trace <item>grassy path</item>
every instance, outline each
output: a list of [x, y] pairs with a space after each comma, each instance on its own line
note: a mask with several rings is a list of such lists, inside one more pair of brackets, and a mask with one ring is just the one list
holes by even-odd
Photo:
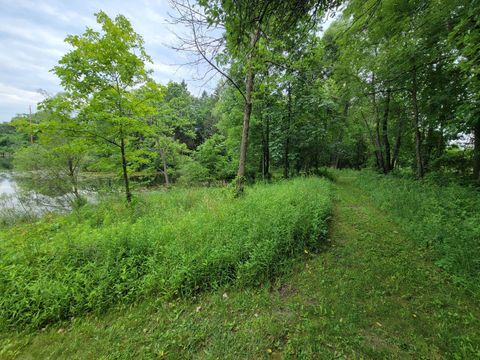
[[0, 334], [0, 358], [49, 359], [145, 358], [256, 359], [266, 358], [334, 359], [471, 359], [480, 358], [480, 307], [473, 297], [451, 283], [446, 275], [424, 258], [414, 242], [407, 238], [388, 216], [372, 204], [367, 196], [352, 185], [351, 179], [343, 175], [335, 186], [336, 205], [331, 230], [331, 241], [320, 254], [305, 254], [305, 262], [299, 263], [292, 273], [260, 289], [222, 289], [201, 295], [193, 301], [180, 300], [170, 303], [149, 300], [131, 307], [118, 308], [99, 318], [92, 316], [48, 328], [36, 334]]
[[[415, 243], [404, 236], [402, 232], [386, 214], [374, 206], [366, 195], [352, 185], [352, 179], [341, 177], [337, 185], [337, 203], [332, 230], [332, 248], [322, 256], [313, 260], [309, 267], [317, 269], [316, 282], [310, 286], [309, 292], [316, 294], [315, 301], [325, 304], [328, 313], [322, 318], [314, 318], [301, 336], [297, 336], [304, 344], [304, 349], [312, 348], [311, 354], [329, 347], [347, 358], [397, 358], [401, 359], [480, 358], [480, 328], [478, 303], [460, 289], [450, 283], [447, 277], [435, 266], [425, 260]], [[303, 287], [314, 278], [299, 278]], [[312, 336], [318, 337], [315, 342]]]

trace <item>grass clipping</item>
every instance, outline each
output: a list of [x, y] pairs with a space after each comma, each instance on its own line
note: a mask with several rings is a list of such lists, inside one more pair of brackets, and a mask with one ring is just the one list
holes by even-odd
[[167, 193], [144, 193], [134, 206], [126, 209], [120, 201], [105, 202], [96, 207], [86, 207], [67, 216], [46, 218], [34, 224], [21, 225], [0, 232], [0, 327], [36, 327], [89, 312], [101, 312], [117, 303], [133, 302], [152, 295], [165, 297], [186, 296], [221, 285], [252, 286], [266, 282], [288, 269], [291, 262], [306, 250], [311, 251], [318, 249], [327, 234], [327, 224], [331, 209], [331, 190], [328, 181], [316, 178], [306, 178], [247, 188], [245, 197], [232, 200], [227, 191], [218, 189], [173, 190]]

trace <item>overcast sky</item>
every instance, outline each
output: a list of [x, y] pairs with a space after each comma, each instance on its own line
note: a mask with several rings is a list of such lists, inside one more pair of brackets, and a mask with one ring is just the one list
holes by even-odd
[[58, 79], [49, 71], [69, 49], [64, 40], [67, 35], [83, 33], [86, 27], [96, 27], [94, 13], [103, 10], [111, 17], [121, 13], [130, 20], [136, 32], [143, 36], [147, 53], [153, 58], [154, 79], [166, 84], [169, 80], [178, 81], [187, 80], [191, 92], [198, 94], [204, 82], [194, 80], [197, 70], [177, 65], [187, 63], [186, 55], [173, 50], [168, 45], [176, 42], [172, 24], [168, 24], [168, 13], [172, 11], [167, 0], [52, 0], [0, 0], [0, 122], [8, 121], [17, 113], [27, 113], [30, 104], [35, 111], [35, 104], [44, 98], [37, 90], [42, 89], [51, 94], [61, 91]]
[[[170, 80], [177, 81], [186, 80], [190, 90], [194, 95], [199, 95], [203, 89], [210, 91], [215, 84], [215, 80], [207, 84], [200, 80], [202, 70], [180, 65], [189, 62], [185, 54], [171, 49], [170, 46], [176, 43], [174, 32], [182, 32], [179, 28], [168, 23], [170, 13], [174, 13], [167, 0], [4, 0], [0, 0], [0, 122], [8, 121], [18, 113], [27, 113], [31, 104], [34, 112], [36, 103], [45, 97], [39, 93], [40, 89], [52, 95], [62, 90], [55, 75], [49, 71], [70, 48], [63, 41], [68, 34], [82, 34], [87, 26], [97, 28], [94, 13], [103, 10], [111, 17], [121, 13], [130, 20], [136, 32], [143, 36], [147, 53], [153, 58], [154, 79], [165, 84]], [[333, 19], [324, 22], [324, 28], [328, 27]]]

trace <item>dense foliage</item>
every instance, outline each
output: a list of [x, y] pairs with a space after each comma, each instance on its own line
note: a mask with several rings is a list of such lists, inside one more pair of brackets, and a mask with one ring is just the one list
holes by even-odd
[[16, 132], [15, 127], [8, 123], [0, 123], [0, 169], [9, 169], [12, 167], [11, 160], [15, 151], [23, 146], [28, 142], [24, 134]]
[[[50, 150], [61, 146], [68, 158], [82, 156], [78, 170], [108, 173], [123, 178], [127, 201], [131, 200], [131, 175], [140, 173], [151, 183], [163, 183], [168, 186], [179, 180], [186, 184], [209, 184], [236, 179], [242, 181], [317, 172], [323, 166], [358, 168], [373, 167], [384, 174], [399, 168], [420, 178], [430, 171], [478, 181], [480, 168], [480, 126], [478, 111], [478, 22], [479, 1], [350, 1], [344, 4], [329, 28], [321, 32], [321, 16], [339, 5], [338, 1], [294, 1], [289, 3], [264, 1], [206, 1], [192, 2], [176, 0], [171, 3], [179, 14], [175, 19], [193, 32], [178, 48], [195, 54], [223, 77], [212, 95], [192, 96], [184, 83], [156, 84], [145, 67], [151, 60], [144, 48], [144, 41], [123, 15], [112, 19], [103, 12], [95, 14], [100, 30], [87, 29], [83, 34], [68, 36], [66, 40], [72, 47], [54, 69], [66, 92], [45, 100], [30, 125], [27, 117], [20, 117], [12, 122], [18, 130]], [[90, 151], [79, 154], [82, 145]], [[68, 182], [75, 184], [75, 173]], [[48, 169], [48, 160], [41, 165]]]
[[232, 203], [229, 191], [219, 189], [175, 190], [168, 192], [149, 193], [127, 208], [121, 201], [104, 202], [100, 207], [88, 206], [80, 209], [67, 216], [52, 216], [29, 226], [15, 227], [0, 232], [0, 315], [2, 327], [41, 326], [56, 320], [65, 319], [91, 311], [98, 312], [108, 309], [112, 304], [136, 301], [151, 294], [168, 298], [182, 295], [191, 295], [201, 290], [234, 283], [246, 286], [268, 282], [273, 276], [284, 272], [300, 253], [317, 250], [326, 238], [328, 221], [331, 208], [331, 196], [329, 182], [311, 177], [267, 185], [257, 185], [248, 189], [246, 196]]

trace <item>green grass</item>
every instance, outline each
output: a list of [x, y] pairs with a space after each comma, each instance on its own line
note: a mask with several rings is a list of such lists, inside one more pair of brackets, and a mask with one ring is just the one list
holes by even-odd
[[439, 266], [451, 274], [454, 280], [478, 292], [480, 288], [480, 194], [479, 188], [469, 187], [452, 184], [441, 186], [426, 182], [392, 176], [385, 176], [371, 172], [364, 171], [359, 174], [355, 184], [367, 192], [378, 206], [392, 214], [399, 225], [421, 246], [427, 248], [432, 260]]
[[151, 297], [135, 304], [120, 304], [101, 315], [92, 314], [50, 325], [41, 331], [11, 331], [0, 334], [0, 359], [39, 359], [295, 359], [476, 359], [480, 357], [480, 308], [477, 298], [460, 286], [429, 260], [429, 250], [419, 246], [386, 210], [379, 208], [367, 193], [358, 187], [356, 180], [358, 173], [340, 172], [334, 188], [335, 202], [329, 238], [317, 253], [302, 253], [302, 258], [293, 263], [289, 271], [271, 281], [257, 286], [243, 287], [226, 285], [188, 297], [179, 297], [169, 301]]
[[331, 206], [330, 185], [324, 180], [309, 178], [277, 183], [273, 185], [258, 185], [248, 189], [246, 196], [236, 200], [230, 198], [228, 192], [220, 189], [188, 190], [145, 194], [130, 208], [125, 208], [122, 202], [104, 203], [99, 207], [88, 207], [63, 217], [59, 216], [43, 219], [29, 226], [22, 225], [0, 232], [0, 327], [41, 327], [52, 322], [91, 312], [102, 313], [116, 303], [132, 303], [143, 298], [156, 297], [170, 299], [180, 296], [192, 296], [203, 290], [214, 289], [225, 284], [244, 286], [258, 285], [267, 282], [287, 270], [295, 258], [305, 250], [315, 251], [327, 234], [327, 222]]

